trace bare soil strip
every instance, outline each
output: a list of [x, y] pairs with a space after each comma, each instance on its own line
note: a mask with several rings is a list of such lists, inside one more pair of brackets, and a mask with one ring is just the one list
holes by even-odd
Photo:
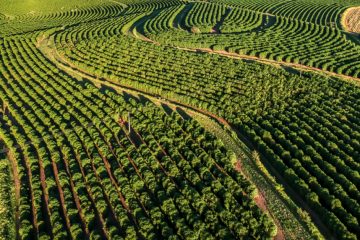
[[277, 234], [274, 238], [274, 240], [284, 240], [285, 238], [284, 233], [282, 229], [280, 224], [276, 218], [272, 215], [267, 206], [266, 200], [264, 195], [260, 190], [258, 195], [254, 198], [254, 200], [257, 206], [265, 212], [270, 214], [273, 219], [274, 219], [275, 223], [277, 226]]

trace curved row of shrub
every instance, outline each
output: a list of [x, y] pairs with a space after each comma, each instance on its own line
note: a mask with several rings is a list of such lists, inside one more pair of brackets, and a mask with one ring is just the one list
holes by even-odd
[[144, 1], [134, 2], [136, 3], [131, 2], [126, 10], [126, 14], [140, 14], [146, 12], [148, 12], [154, 9], [160, 9], [167, 8], [173, 6], [182, 4], [183, 3], [179, 0], [168, 0], [170, 1], [162, 0], [159, 0], [155, 1]]
[[180, 6], [176, 6], [168, 8], [160, 12], [156, 17], [149, 19], [149, 21], [146, 21], [143, 27], [143, 29], [144, 33], [148, 35], [153, 34], [160, 32], [168, 31], [170, 29], [174, 27], [174, 16], [177, 16], [182, 9], [184, 5], [178, 5]]
[[[220, 5], [196, 3], [189, 3], [170, 7], [160, 11], [155, 17], [146, 17], [150, 18], [141, 26], [146, 35], [156, 38], [156, 34], [168, 31], [173, 28], [188, 29], [192, 31], [208, 32], [212, 32], [216, 30], [219, 30], [224, 33], [235, 32], [240, 33], [238, 32], [248, 31], [260, 27], [263, 23], [263, 15], [255, 11], [234, 7], [227, 7]], [[190, 7], [190, 11], [186, 15], [184, 19], [177, 18], [183, 13], [184, 9]], [[192, 17], [196, 15], [196, 19]], [[217, 27], [220, 29], [215, 29]]]
[[[168, 114], [158, 107], [127, 95], [119, 95], [103, 88], [101, 92], [91, 84], [76, 81], [53, 65], [37, 48], [43, 32], [0, 38], [0, 100], [9, 108], [0, 120], [0, 137], [14, 154], [22, 186], [20, 190], [20, 237], [24, 239], [33, 238], [97, 239], [102, 238], [130, 239], [187, 238], [272, 238], [276, 229], [269, 219], [262, 214], [251, 199], [254, 194], [253, 187], [236, 172], [231, 164], [233, 155], [194, 121], [186, 121], [176, 113]], [[95, 76], [183, 102], [212, 112], [226, 119], [251, 141], [325, 224], [340, 239], [356, 239], [359, 234], [359, 164], [360, 120], [360, 89], [339, 79], [327, 78], [309, 73], [298, 75], [268, 66], [212, 55], [183, 52], [168, 46], [158, 46], [125, 36], [134, 23], [142, 22], [157, 41], [179, 47], [207, 47], [313, 66], [354, 76], [359, 76], [358, 47], [348, 41], [340, 30], [283, 17], [276, 17], [263, 14], [263, 23], [255, 26], [256, 31], [239, 34], [194, 34], [174, 29], [164, 32], [179, 14], [180, 3], [163, 1], [130, 6], [118, 16], [84, 23], [55, 31], [54, 40], [61, 56], [74, 66]], [[200, 27], [202, 22], [211, 25], [220, 21], [218, 17], [207, 16], [200, 11], [195, 19]], [[209, 8], [218, 13], [223, 11], [219, 4], [197, 3], [199, 9]], [[274, 9], [279, 1], [272, 1], [265, 5]], [[131, 133], [127, 130], [130, 111], [132, 124]], [[256, 8], [258, 2], [248, 1], [249, 6]], [[192, 18], [189, 11], [185, 18]], [[139, 12], [144, 8], [148, 13]], [[246, 17], [245, 21], [255, 22]]]
[[287, 1], [287, 0], [240, 0], [211, 0], [208, 2], [216, 3], [220, 3], [233, 6], [235, 7], [239, 7], [249, 9], [260, 12], [267, 12], [271, 9], [280, 4]]
[[336, 28], [339, 26], [341, 15], [346, 8], [353, 6], [358, 6], [360, 2], [359, 0], [320, 0], [316, 1], [308, 0], [274, 0], [270, 1], [258, 0], [251, 1], [247, 0], [212, 0], [213, 3], [222, 3], [228, 5], [252, 10], [264, 13], [287, 17], [312, 23]]
[[257, 12], [250, 10], [235, 7], [230, 9], [230, 11], [228, 15], [224, 20], [220, 27], [221, 32], [223, 33], [236, 32], [240, 32], [252, 30], [259, 27], [263, 24], [263, 20], [264, 16], [261, 14]]
[[345, 6], [335, 3], [329, 3], [325, 1], [320, 1], [312, 2], [304, 0], [306, 1], [291, 1], [285, 2], [269, 12], [278, 15], [296, 19], [321, 25], [326, 26], [333, 27], [337, 27], [340, 17], [342, 11], [344, 10]]
[[[0, 65], [0, 100], [7, 105], [7, 112], [0, 120], [0, 136], [15, 155], [20, 184], [20, 225], [19, 234], [21, 239], [37, 238], [46, 239], [153, 239], [166, 238], [179, 239], [200, 238], [240, 239], [245, 237], [271, 239], [276, 233], [276, 228], [270, 219], [257, 207], [252, 199], [256, 193], [254, 187], [233, 168], [234, 154], [226, 150], [223, 144], [193, 120], [185, 120], [177, 113], [168, 114], [162, 109], [149, 102], [143, 104], [139, 99], [126, 94], [120, 95], [109, 90], [101, 91], [91, 84], [77, 81], [58, 69], [36, 48], [37, 40], [43, 34], [39, 33], [3, 38], [0, 43], [1, 60]], [[130, 121], [132, 131], [128, 131]], [[130, 112], [131, 119], [126, 118]]]
[[[181, 101], [216, 113], [234, 124], [269, 160], [291, 185], [322, 219], [328, 228], [341, 239], [355, 239], [358, 233], [359, 209], [357, 202], [359, 198], [359, 177], [357, 169], [359, 165], [356, 161], [359, 157], [359, 109], [356, 104], [359, 100], [359, 88], [338, 79], [326, 78], [308, 73], [301, 77], [268, 66], [247, 63], [214, 55], [198, 55], [194, 53], [182, 52], [175, 49], [137, 41], [129, 37], [115, 36], [96, 37], [79, 40], [83, 28], [79, 26], [67, 30], [56, 35], [55, 41], [61, 54], [80, 69], [122, 84]], [[70, 49], [65, 46], [75, 41], [79, 44]], [[145, 51], [146, 55], [138, 54]]]
[[202, 32], [211, 32], [212, 28], [219, 22], [224, 14], [225, 14], [226, 8], [224, 5], [218, 4], [211, 4], [207, 3], [195, 2], [192, 6], [191, 10], [190, 10], [186, 16], [184, 21], [187, 28], [197, 27]]
[[[215, 34], [208, 34], [208, 29], [201, 28], [204, 25], [195, 20], [201, 15], [200, 10], [196, 12], [190, 10], [186, 17], [188, 23], [192, 19], [193, 24], [190, 26], [198, 26], [200, 29], [200, 33], [194, 34], [190, 32], [182, 31], [176, 31], [160, 32], [150, 36], [157, 41], [176, 46], [192, 48], [211, 48], [214, 50], [224, 50], [230, 52], [249, 55], [267, 59], [299, 64], [337, 73], [355, 77], [360, 77], [360, 48], [354, 43], [346, 38], [345, 34], [341, 30], [325, 26], [284, 17], [263, 15], [264, 20], [261, 25], [254, 22], [255, 26], [249, 27], [255, 31], [249, 31], [237, 33]], [[198, 3], [208, 7], [210, 3]]]
[[21, 15], [11, 20], [7, 20], [5, 27], [0, 29], [0, 33], [7, 35], [13, 35], [25, 32], [28, 32], [36, 30], [52, 28], [53, 27], [70, 25], [82, 22], [86, 22], [93, 21], [98, 19], [115, 17], [120, 15], [125, 8], [121, 5], [113, 3], [107, 3], [99, 6], [95, 6], [91, 7], [81, 8], [69, 11], [62, 11], [41, 15], [30, 16], [28, 15]]

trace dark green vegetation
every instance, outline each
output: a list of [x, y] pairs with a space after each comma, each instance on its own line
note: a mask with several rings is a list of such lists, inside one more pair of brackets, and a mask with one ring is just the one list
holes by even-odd
[[110, 2], [106, 0], [74, 0], [66, 2], [63, 0], [53, 0], [50, 2], [46, 0], [2, 0], [0, 7], [1, 14], [9, 18], [18, 19], [28, 17], [32, 17], [41, 15], [52, 14], [57, 13], [63, 11], [73, 11], [77, 10], [81, 8], [87, 8], [96, 6], [100, 6], [104, 4], [109, 4]]
[[[356, 239], [360, 232], [360, 89], [357, 84], [338, 78], [216, 55], [194, 52], [199, 48], [208, 48], [313, 67], [350, 76], [356, 80], [360, 72], [360, 49], [341, 28], [339, 19], [346, 6], [357, 5], [358, 1], [303, 1], [228, 0], [201, 2], [169, 0], [159, 1], [88, 2], [78, 6], [78, 0], [58, 11], [49, 5], [37, 14], [25, 14], [23, 10], [1, 10], [0, 67], [0, 142], [8, 149], [0, 155], [1, 161], [11, 160], [17, 174], [10, 174], [8, 161], [0, 169], [6, 179], [13, 178], [19, 192], [17, 236], [21, 238], [62, 239], [104, 238], [151, 239], [270, 239], [277, 233], [273, 221], [258, 208], [252, 198], [257, 194], [255, 187], [234, 169], [235, 154], [197, 122], [184, 114], [154, 105], [143, 96], [133, 96], [126, 92], [118, 93], [104, 86], [109, 82], [173, 101], [216, 116], [229, 124], [240, 137], [260, 151], [264, 163], [276, 171], [296, 195], [298, 204], [309, 207], [309, 212], [327, 238]], [[58, 68], [61, 64], [94, 79], [78, 81], [68, 72]], [[5, 183], [1, 181], [1, 200], [8, 201], [15, 190]], [[313, 226], [308, 225], [309, 236], [318, 239], [323, 238]], [[3, 236], [15, 234], [11, 229], [15, 221], [9, 221]], [[3, 214], [15, 215], [12, 202]], [[289, 238], [301, 237], [284, 235]]]
[[[231, 165], [231, 153], [225, 150], [221, 143], [193, 121], [186, 121], [177, 113], [168, 114], [149, 103], [142, 104], [135, 98], [118, 95], [109, 91], [101, 92], [90, 84], [80, 85], [47, 61], [35, 47], [30, 34], [27, 38], [10, 38], [3, 41], [1, 77], [10, 80], [1, 82], [1, 98], [6, 110], [1, 116], [1, 137], [16, 157], [20, 181], [29, 188], [21, 188], [19, 233], [21, 238], [48, 237], [81, 239], [85, 237], [96, 238], [142, 238], [146, 239], [171, 238], [238, 238], [248, 236], [269, 238], [276, 232], [276, 228], [251, 199], [255, 190]], [[12, 59], [9, 54], [16, 49], [22, 54]], [[126, 129], [131, 120], [131, 132]], [[131, 112], [131, 119], [126, 118]]]
[[[15, 227], [15, 204], [14, 200], [15, 200], [13, 185], [8, 183], [12, 182], [11, 169], [9, 160], [8, 162], [4, 153], [0, 153], [0, 212], [0, 222], [1, 226], [0, 231], [0, 239], [14, 239], [16, 235], [14, 225]], [[3, 143], [1, 141], [0, 146], [0, 150], [4, 147]]]

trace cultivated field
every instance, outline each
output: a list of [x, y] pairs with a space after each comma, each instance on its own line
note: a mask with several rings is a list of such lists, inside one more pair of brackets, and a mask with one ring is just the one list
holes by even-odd
[[360, 234], [360, 48], [356, 33], [359, 0], [220, 0], [198, 1], [162, 0], [94, 0], [14, 1], [4, 0], [0, 7], [0, 224], [0, 239], [358, 239]]

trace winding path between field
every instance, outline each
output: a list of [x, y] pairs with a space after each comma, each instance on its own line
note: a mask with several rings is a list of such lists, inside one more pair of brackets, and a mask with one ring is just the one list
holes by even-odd
[[[286, 233], [279, 218], [279, 213], [274, 212], [269, 209], [269, 205], [274, 203], [265, 201], [269, 196], [275, 198], [280, 201], [284, 211], [286, 210], [292, 216], [288, 216], [296, 221], [308, 232], [307, 226], [300, 220], [300, 216], [290, 208], [288, 200], [281, 195], [276, 188], [274, 180], [269, 178], [259, 167], [254, 160], [251, 151], [255, 149], [253, 145], [231, 124], [221, 117], [208, 111], [186, 104], [180, 102], [175, 99], [169, 99], [160, 98], [158, 95], [149, 93], [133, 87], [117, 83], [106, 78], [100, 78], [76, 66], [64, 57], [60, 55], [51, 36], [45, 36], [39, 39], [37, 46], [51, 62], [55, 64], [60, 69], [69, 74], [80, 81], [84, 80], [88, 80], [94, 83], [94, 85], [100, 88], [104, 86], [110, 87], [120, 93], [125, 92], [137, 95], [143, 95], [158, 105], [164, 104], [170, 106], [174, 109], [179, 108], [185, 109], [186, 112], [197, 120], [204, 118], [208, 124], [210, 120], [213, 129], [207, 129], [214, 133], [214, 131], [222, 132], [223, 136], [219, 137], [224, 141], [231, 141], [235, 148], [231, 149], [235, 152], [239, 160], [243, 160], [240, 156], [241, 152], [247, 156], [246, 168], [251, 168], [256, 170], [256, 176], [251, 176], [248, 169], [246, 170], [244, 165], [236, 168], [242, 171], [247, 178], [257, 187], [259, 193], [254, 199], [256, 203], [263, 211], [268, 213], [274, 221], [278, 228], [278, 232], [274, 239], [279, 240], [286, 239], [286, 236], [292, 239], [301, 239], [301, 236], [297, 236], [293, 233]], [[284, 187], [288, 195], [292, 197], [298, 205], [309, 213], [317, 226], [326, 237], [326, 239], [333, 239], [331, 233], [322, 222], [319, 217], [286, 182], [281, 175], [275, 169], [270, 166], [266, 166], [275, 177]], [[134, 36], [146, 41], [151, 41], [151, 40], [135, 32]], [[224, 128], [235, 133], [240, 139], [234, 139]], [[266, 187], [258, 183], [262, 180]], [[261, 159], [265, 159], [263, 155]], [[220, 135], [215, 133], [218, 137]]]
[[[236, 147], [231, 149], [235, 152], [238, 158], [236, 169], [242, 172], [250, 181], [256, 185], [259, 194], [254, 199], [256, 203], [262, 210], [270, 215], [278, 227], [278, 232], [275, 238], [279, 240], [289, 237], [297, 238], [301, 238], [301, 236], [288, 235], [283, 226], [283, 224], [276, 213], [271, 210], [272, 202], [266, 200], [271, 196], [279, 200], [284, 207], [284, 209], [292, 214], [289, 218], [293, 218], [306, 229], [296, 212], [295, 214], [288, 205], [288, 201], [281, 196], [275, 186], [273, 181], [265, 174], [258, 167], [252, 156], [252, 151], [254, 147], [250, 141], [243, 136], [241, 132], [223, 118], [211, 112], [180, 102], [175, 99], [169, 99], [159, 98], [157, 95], [146, 92], [139, 89], [112, 81], [106, 78], [100, 78], [78, 67], [59, 54], [50, 36], [39, 39], [38, 47], [51, 62], [55, 64], [59, 69], [80, 80], [86, 79], [90, 81], [100, 88], [104, 86], [110, 87], [120, 93], [127, 92], [136, 95], [143, 95], [158, 105], [164, 104], [174, 109], [181, 108], [185, 110], [190, 116], [202, 123], [208, 129], [225, 142], [227, 141]], [[360, 79], [353, 77], [299, 64], [285, 62], [266, 59], [253, 56], [231, 53], [224, 51], [215, 51], [209, 48], [185, 48], [173, 47], [179, 50], [197, 52], [203, 52], [211, 54], [217, 54], [226, 57], [237, 59], [242, 59], [254, 61], [272, 65], [278, 67], [284, 67], [299, 71], [309, 71], [319, 73], [327, 77], [331, 76], [354, 82], [359, 85]], [[322, 222], [317, 214], [311, 210], [305, 201], [292, 189], [278, 172], [267, 163], [267, 168], [285, 188], [288, 195], [292, 197], [298, 205], [304, 209], [309, 213], [319, 229], [320, 229], [327, 239], [332, 239], [332, 234]], [[144, 20], [145, 16], [130, 27], [128, 34], [135, 38], [155, 44], [160, 45], [161, 43], [154, 41], [141, 33], [139, 29]], [[250, 176], [249, 168], [257, 171], [257, 176]], [[19, 183], [15, 184], [17, 198], [19, 198]], [[236, 133], [239, 139], [233, 138], [228, 132]], [[245, 154], [247, 159], [240, 158], [242, 152]], [[114, 0], [109, 0], [118, 3], [126, 8], [127, 6], [120, 3]], [[261, 156], [264, 161], [267, 162], [263, 155]], [[259, 184], [261, 182], [267, 186]]]

